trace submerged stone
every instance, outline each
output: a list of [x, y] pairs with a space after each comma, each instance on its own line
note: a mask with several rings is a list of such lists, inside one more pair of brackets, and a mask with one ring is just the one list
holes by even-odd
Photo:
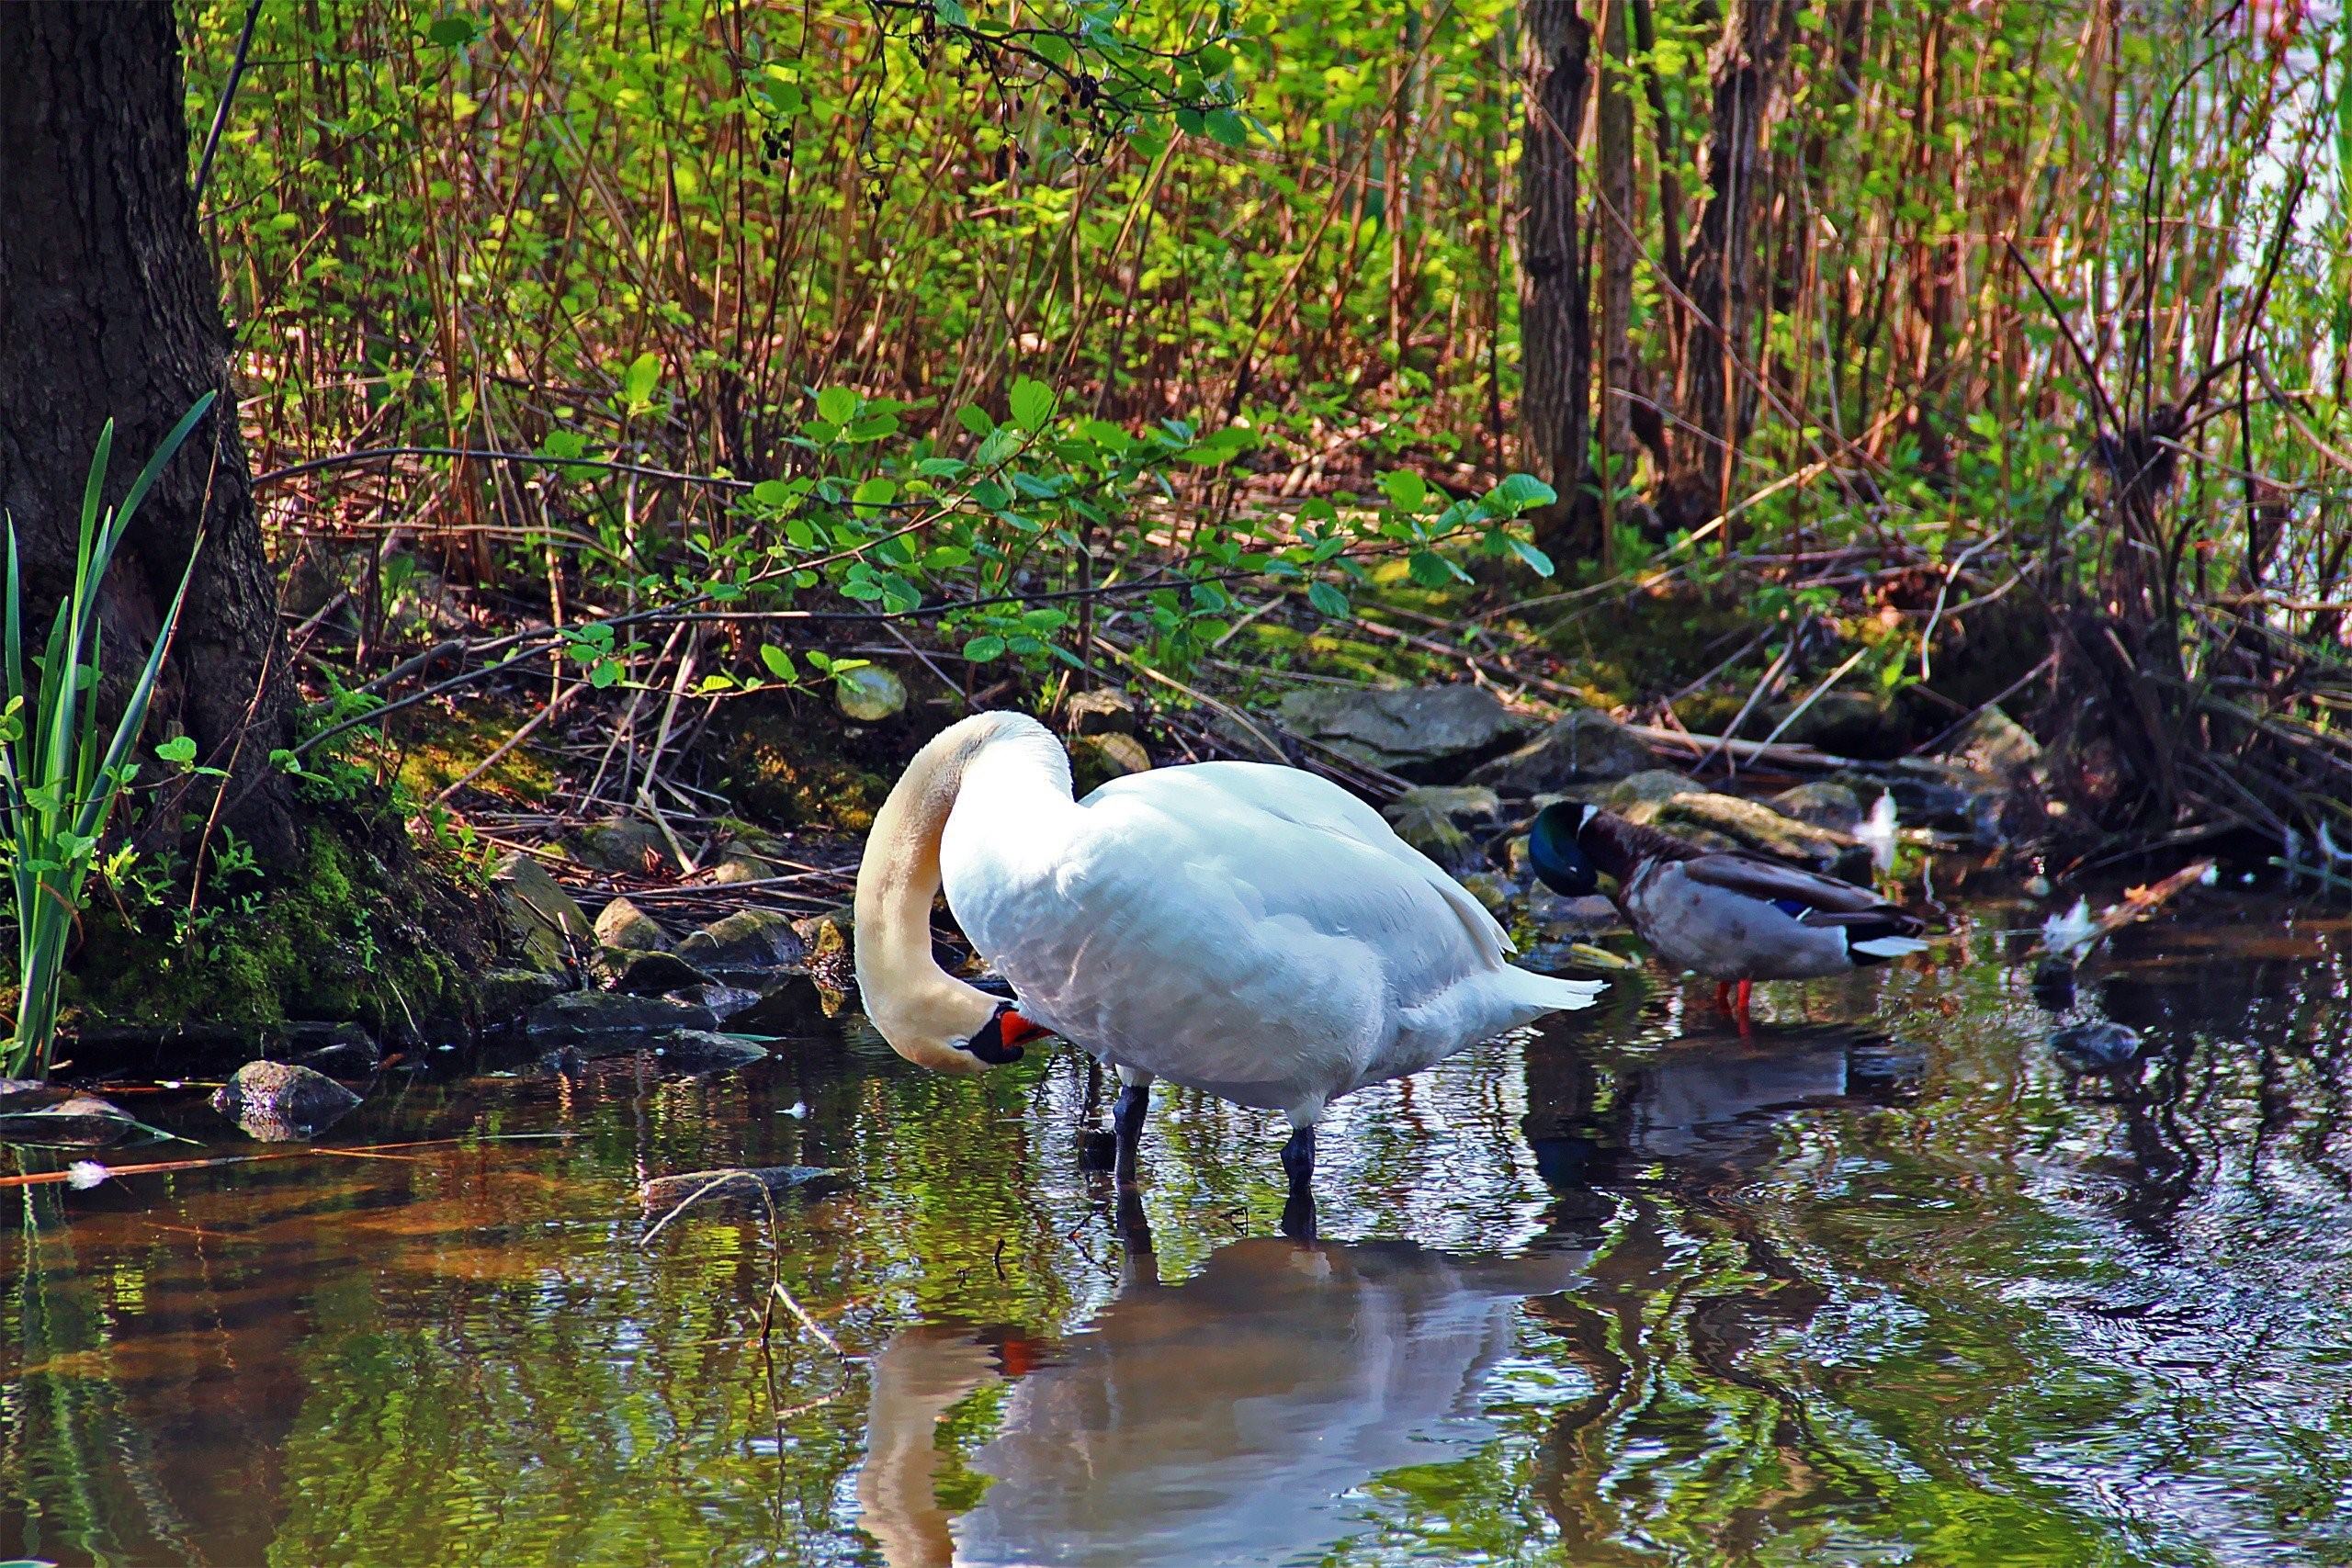
[[712, 1032], [685, 1030], [661, 1038], [652, 1048], [663, 1069], [690, 1076], [698, 1076], [738, 1068], [766, 1059], [770, 1053], [760, 1043]]
[[346, 1114], [360, 1102], [360, 1097], [343, 1085], [309, 1067], [288, 1062], [257, 1061], [245, 1064], [211, 1097], [210, 1105], [259, 1141], [287, 1141], [311, 1137]]
[[2050, 1047], [2062, 1063], [2078, 1071], [2106, 1071], [2130, 1065], [2143, 1051], [2143, 1040], [2137, 1032], [2125, 1025], [2102, 1020], [2069, 1026], [2052, 1034]]
[[26, 1103], [32, 1097], [21, 1088], [26, 1080], [0, 1080], [17, 1088], [0, 1112], [0, 1142], [62, 1147], [91, 1148], [110, 1146], [138, 1129], [134, 1120], [114, 1104], [96, 1096], [67, 1090], [48, 1104]]
[[765, 1168], [729, 1168], [654, 1178], [644, 1182], [639, 1192], [647, 1209], [667, 1211], [690, 1200], [699, 1203], [717, 1201], [738, 1205], [762, 1206], [768, 1199], [795, 1192], [808, 1193], [838, 1186], [839, 1170], [832, 1168], [783, 1166]]
[[560, 996], [534, 1010], [526, 1020], [526, 1032], [532, 1039], [546, 1043], [591, 1041], [610, 1037], [713, 1028], [718, 1020], [707, 1008], [666, 998], [637, 996], [620, 993], [581, 992]]

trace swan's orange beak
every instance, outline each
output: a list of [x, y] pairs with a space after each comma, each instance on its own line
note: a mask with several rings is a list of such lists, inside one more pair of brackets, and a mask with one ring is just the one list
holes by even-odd
[[1015, 1010], [1007, 1007], [1000, 1016], [1000, 1037], [1003, 1044], [1010, 1046], [1021, 1045], [1047, 1035], [1052, 1032], [1023, 1017]]

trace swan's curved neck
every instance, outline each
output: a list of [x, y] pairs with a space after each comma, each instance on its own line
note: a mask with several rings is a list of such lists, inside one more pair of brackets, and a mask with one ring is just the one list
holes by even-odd
[[968, 1038], [991, 1019], [1000, 999], [949, 975], [932, 954], [931, 907], [942, 886], [940, 850], [946, 826], [967, 785], [990, 807], [1009, 798], [1069, 800], [1068, 757], [1048, 730], [1024, 715], [992, 713], [975, 716], [944, 731], [919, 751], [876, 815], [860, 868], [854, 901], [854, 955], [861, 994], [869, 1017], [897, 1052], [928, 1067], [972, 1072], [980, 1063], [949, 1043]]

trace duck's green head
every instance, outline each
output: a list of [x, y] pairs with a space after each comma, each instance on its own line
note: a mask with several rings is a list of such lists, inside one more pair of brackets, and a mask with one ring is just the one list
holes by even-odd
[[1570, 897], [1584, 897], [1597, 892], [1600, 874], [1578, 842], [1579, 833], [1599, 808], [1578, 801], [1561, 801], [1543, 808], [1530, 829], [1530, 858], [1537, 877], [1555, 892]]

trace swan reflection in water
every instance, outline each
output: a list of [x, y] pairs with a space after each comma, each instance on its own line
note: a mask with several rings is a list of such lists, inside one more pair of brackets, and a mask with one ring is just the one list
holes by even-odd
[[[1596, 1258], [1602, 1223], [1618, 1202], [1595, 1191], [1661, 1168], [1668, 1184], [1705, 1188], [1771, 1159], [1778, 1124], [1793, 1111], [1905, 1096], [1917, 1072], [1917, 1056], [1885, 1039], [1843, 1029], [1765, 1027], [1747, 1037], [1702, 1031], [1616, 1069], [1542, 1043], [1527, 1051], [1528, 1141], [1557, 1202], [1552, 1230], [1515, 1256], [1448, 1254], [1408, 1242], [1306, 1245], [1266, 1237], [1226, 1245], [1191, 1280], [1159, 1283], [1139, 1204], [1125, 1193], [1118, 1215], [1129, 1270], [1117, 1296], [1081, 1334], [1043, 1343], [963, 1325], [920, 1325], [892, 1337], [874, 1359], [859, 1519], [893, 1568], [945, 1564], [1104, 1565], [1274, 1563], [1313, 1559], [1364, 1525], [1349, 1495], [1386, 1471], [1463, 1460], [1498, 1435], [1479, 1412], [1491, 1369], [1516, 1352], [1527, 1312], [1556, 1334], [1626, 1292], [1623, 1258]], [[965, 1461], [989, 1482], [975, 1506], [954, 1515], [938, 1502], [940, 1419], [970, 1393], [1009, 1381], [995, 1434]], [[1601, 1412], [1615, 1383], [1598, 1343], [1587, 1365], [1600, 1392], [1578, 1420]]]
[[[1217, 1250], [1197, 1275], [1175, 1286], [1158, 1283], [1143, 1232], [1130, 1280], [1084, 1332], [1044, 1347], [944, 1324], [915, 1326], [894, 1337], [873, 1360], [866, 1460], [858, 1485], [863, 1524], [893, 1568], [948, 1564], [1235, 1564], [1292, 1561], [1357, 1529], [1345, 1495], [1389, 1469], [1462, 1459], [1497, 1435], [1479, 1415], [1487, 1372], [1514, 1348], [1521, 1302], [1576, 1287], [1590, 1250], [1554, 1235], [1516, 1257], [1449, 1255], [1408, 1242], [1305, 1245], [1270, 1237], [1240, 1240]], [[952, 1520], [936, 1500], [936, 1423], [957, 1400], [1011, 1374], [998, 1434], [969, 1455], [969, 1468], [992, 1479], [977, 1506]], [[1123, 1204], [1122, 1229], [1136, 1239], [1141, 1213]]]

